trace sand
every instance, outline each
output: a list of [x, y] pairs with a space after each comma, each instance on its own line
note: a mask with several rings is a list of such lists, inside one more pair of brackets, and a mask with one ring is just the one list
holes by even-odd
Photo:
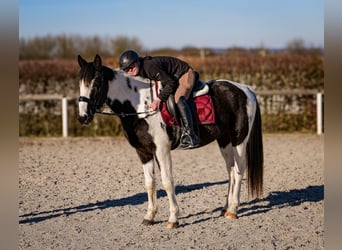
[[257, 201], [249, 198], [247, 193], [246, 178], [243, 182], [241, 194], [241, 203], [238, 220], [229, 220], [219, 215], [227, 194], [227, 174], [216, 143], [194, 150], [176, 150], [172, 152], [174, 175], [178, 202], [181, 210], [180, 227], [172, 230], [166, 228], [169, 206], [158, 172], [158, 212], [156, 216], [156, 224], [152, 226], [141, 225], [147, 206], [147, 196], [145, 191], [143, 171], [135, 151], [124, 138], [45, 138], [41, 139], [19, 138], [19, 249], [221, 249], [324, 249], [324, 136], [301, 134], [266, 134], [264, 138], [264, 154], [265, 160], [263, 197]]

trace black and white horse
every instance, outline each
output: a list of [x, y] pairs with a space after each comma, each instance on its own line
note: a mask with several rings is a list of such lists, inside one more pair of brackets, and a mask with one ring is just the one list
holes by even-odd
[[[153, 96], [158, 94], [157, 83], [138, 77], [130, 77], [122, 71], [113, 69], [102, 65], [101, 57], [96, 55], [93, 62], [88, 62], [79, 55], [78, 62], [80, 67], [79, 78], [80, 93], [79, 102], [79, 123], [88, 125], [93, 119], [95, 113], [99, 112], [105, 104], [110, 107], [110, 111], [120, 117], [125, 136], [136, 151], [142, 163], [148, 197], [148, 208], [142, 224], [148, 225], [153, 224], [157, 209], [157, 196], [155, 172], [156, 167], [160, 168], [162, 183], [169, 199], [170, 213], [167, 228], [176, 228], [179, 224], [178, 220], [179, 208], [176, 200], [175, 185], [172, 172], [171, 150], [178, 145], [175, 139], [179, 133], [179, 126], [168, 126], [163, 119], [161, 112], [157, 111], [152, 111], [148, 108]], [[246, 85], [226, 80], [212, 80], [209, 85], [209, 91], [214, 109], [215, 123], [211, 124], [199, 124], [198, 131], [201, 147], [216, 140], [225, 162], [229, 177], [228, 196], [223, 209], [223, 215], [227, 218], [236, 219], [240, 198], [240, 192], [241, 184], [245, 170], [247, 169], [249, 195], [259, 198], [262, 194], [263, 182], [263, 148], [260, 109], [256, 97], [253, 91]]]

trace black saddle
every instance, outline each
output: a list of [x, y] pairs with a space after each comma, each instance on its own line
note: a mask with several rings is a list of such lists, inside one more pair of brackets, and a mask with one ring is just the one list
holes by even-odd
[[[194, 71], [195, 80], [194, 81], [194, 85], [188, 101], [188, 103], [191, 109], [192, 113], [194, 112], [194, 108], [193, 99], [197, 96], [203, 95], [208, 93], [209, 89], [209, 88], [208, 84], [204, 82], [199, 79], [199, 73], [196, 71]], [[178, 124], [180, 124], [177, 107], [175, 102], [174, 95], [170, 95], [166, 102], [167, 109], [171, 115], [175, 118]]]

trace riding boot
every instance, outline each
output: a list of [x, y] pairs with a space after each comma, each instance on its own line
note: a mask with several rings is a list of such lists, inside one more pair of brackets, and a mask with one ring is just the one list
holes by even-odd
[[184, 96], [181, 96], [177, 104], [177, 105], [180, 115], [182, 126], [182, 133], [180, 141], [180, 147], [184, 149], [188, 149], [198, 147], [199, 145], [198, 139], [195, 133], [194, 133], [192, 116], [191, 111]]

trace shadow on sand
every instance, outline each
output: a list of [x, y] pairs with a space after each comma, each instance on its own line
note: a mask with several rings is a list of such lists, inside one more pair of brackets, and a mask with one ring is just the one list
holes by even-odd
[[[318, 186], [309, 186], [303, 189], [296, 189], [285, 192], [272, 192], [265, 198], [261, 199], [257, 199], [241, 204], [242, 207], [239, 211], [240, 217], [248, 216], [254, 214], [265, 213], [275, 207], [295, 206], [305, 202], [317, 202], [324, 199], [324, 185]], [[19, 215], [19, 224], [36, 223], [58, 217], [63, 216], [68, 216], [76, 213], [93, 211], [100, 209], [104, 209], [129, 205], [139, 205], [147, 202], [147, 194], [145, 193], [138, 193], [134, 195], [118, 199], [108, 200], [71, 207], [46, 211], [27, 213], [28, 214]], [[208, 182], [183, 186], [176, 186], [176, 194], [190, 192], [213, 186], [227, 184], [229, 181], [221, 181], [219, 182]], [[157, 194], [157, 198], [166, 197], [166, 192], [163, 190], [158, 190]], [[260, 205], [266, 201], [268, 201], [268, 205]], [[213, 212], [222, 210], [221, 208], [217, 208]], [[189, 215], [186, 217], [191, 217], [195, 215]], [[244, 206], [248, 206], [248, 208], [243, 208]]]
[[[299, 205], [305, 202], [318, 202], [324, 200], [324, 185], [319, 185], [317, 186], [309, 186], [303, 189], [293, 189], [288, 191], [284, 191], [272, 192], [265, 198], [252, 200], [241, 204], [241, 207], [238, 212], [240, 217], [249, 216], [251, 215], [265, 213], [276, 207], [280, 208]], [[266, 201], [267, 205], [263, 205]], [[244, 206], [249, 206], [245, 208]]]

